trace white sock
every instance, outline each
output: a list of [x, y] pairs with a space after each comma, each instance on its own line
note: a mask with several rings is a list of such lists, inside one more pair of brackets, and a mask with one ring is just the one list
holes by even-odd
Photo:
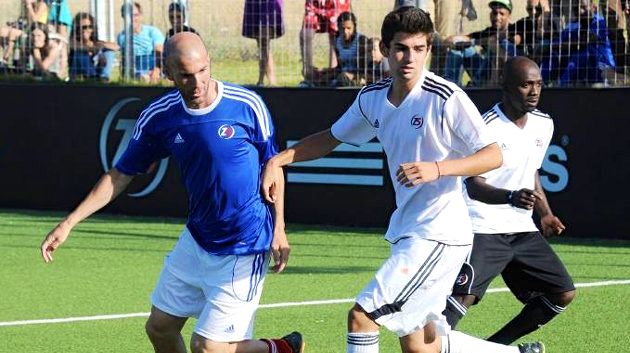
[[458, 331], [452, 331], [446, 336], [442, 336], [442, 344], [441, 353], [475, 353], [479, 352], [490, 353], [520, 353], [519, 347], [499, 344], [470, 336]]
[[359, 333], [349, 332], [347, 336], [347, 353], [379, 353], [379, 332]]

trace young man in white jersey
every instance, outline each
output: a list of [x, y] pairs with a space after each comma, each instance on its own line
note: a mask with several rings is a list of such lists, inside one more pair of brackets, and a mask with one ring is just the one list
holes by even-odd
[[515, 57], [506, 62], [503, 73], [503, 99], [483, 116], [485, 122], [495, 134], [503, 151], [503, 166], [487, 173], [466, 179], [467, 201], [475, 235], [470, 259], [463, 267], [453, 291], [453, 297], [449, 298], [445, 314], [452, 328], [465, 315], [467, 308], [480, 301], [492, 280], [500, 274], [516, 297], [525, 304], [521, 312], [487, 340], [495, 342], [509, 344], [540, 327], [564, 311], [575, 295], [575, 287], [564, 265], [538, 230], [532, 219], [533, 208], [538, 213], [544, 236], [559, 235], [565, 228], [561, 221], [553, 214], [545, 196], [538, 173], [551, 139], [554, 127], [550, 116], [536, 109], [541, 93], [542, 79], [540, 71], [536, 63], [525, 57]]
[[378, 137], [385, 152], [396, 195], [397, 208], [393, 214], [385, 238], [391, 245], [391, 255], [377, 272], [374, 278], [357, 297], [348, 317], [347, 353], [377, 353], [379, 349], [379, 327], [383, 325], [398, 335], [403, 352], [463, 353], [470, 352], [505, 353], [534, 352], [529, 345], [521, 349], [481, 340], [450, 330], [442, 314], [453, 282], [472, 244], [472, 230], [461, 188], [460, 175], [479, 175], [500, 166], [502, 158], [494, 139], [486, 133], [486, 127], [477, 109], [464, 92], [456, 86], [423, 69], [430, 51], [433, 25], [427, 13], [417, 8], [406, 7], [391, 12], [385, 17], [381, 31], [381, 50], [390, 63], [392, 78], [362, 88], [352, 105], [331, 128], [310, 136], [269, 160], [263, 175], [263, 192], [269, 201], [280, 200], [273, 190], [277, 182], [281, 183], [282, 166], [295, 162], [318, 158], [327, 154], [342, 142], [359, 145]]
[[[252, 340], [253, 325], [271, 252], [275, 262], [274, 271], [281, 272], [287, 264], [290, 249], [284, 229], [283, 202], [277, 201], [273, 208], [260, 197], [261, 168], [263, 163], [277, 153], [274, 138], [274, 129], [268, 111], [261, 98], [253, 92], [238, 86], [211, 79], [209, 56], [200, 37], [190, 32], [181, 32], [171, 37], [167, 43], [167, 72], [177, 89], [163, 95], [151, 104], [140, 114], [131, 140], [125, 152], [112, 169], [101, 178], [80, 205], [47, 235], [41, 246], [41, 253], [46, 263], [52, 261], [52, 254], [67, 238], [72, 228], [79, 222], [103, 207], [121, 193], [136, 175], [146, 172], [154, 162], [170, 155], [177, 160], [189, 200], [189, 214], [186, 226], [173, 250], [165, 259], [163, 269], [151, 299], [152, 307], [146, 330], [156, 353], [185, 353], [187, 347], [180, 332], [189, 317], [198, 317], [190, 343], [192, 353], [244, 352], [249, 353], [303, 353], [304, 345], [301, 334], [294, 332], [280, 339]], [[277, 182], [277, 193], [283, 194], [283, 179]]]

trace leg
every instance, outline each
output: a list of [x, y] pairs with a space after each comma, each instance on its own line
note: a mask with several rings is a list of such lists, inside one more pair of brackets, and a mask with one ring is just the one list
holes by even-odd
[[264, 77], [267, 76], [268, 77], [270, 86], [275, 86], [277, 85], [273, 63], [273, 59], [271, 54], [270, 43], [270, 38], [261, 38], [257, 40], [259, 52], [259, 77], [257, 85], [264, 85]]
[[300, 41], [301, 53], [303, 65], [302, 73], [305, 79], [309, 80], [313, 73], [313, 49], [314, 29], [308, 28], [302, 28], [300, 35]]
[[111, 50], [104, 49], [102, 53], [101, 54], [103, 58], [104, 62], [104, 65], [102, 66], [101, 71], [99, 76], [101, 80], [105, 82], [109, 82], [111, 75], [111, 74], [115, 60], [115, 51]]
[[441, 337], [437, 336], [436, 331], [435, 324], [429, 322], [423, 329], [403, 337], [399, 338], [401, 349], [403, 353], [439, 353], [441, 345]]
[[464, 53], [461, 51], [453, 49], [447, 50], [444, 71], [444, 78], [454, 83], [461, 84], [462, 67], [464, 60]]
[[330, 33], [328, 34], [329, 44], [329, 67], [333, 68], [338, 66], [338, 60], [336, 52], [334, 48], [335, 48], [335, 35]]
[[575, 295], [575, 289], [570, 276], [561, 261], [553, 251], [545, 239], [537, 232], [521, 233], [515, 236], [512, 244], [515, 254], [514, 260], [502, 273], [505, 282], [518, 299], [525, 304], [521, 312], [496, 333], [491, 336], [489, 340], [501, 343], [511, 343], [519, 338], [536, 330], [564, 311], [566, 306], [572, 301]]
[[379, 349], [379, 325], [372, 320], [364, 310], [362, 307], [355, 303], [354, 307], [349, 311], [348, 318], [348, 325], [347, 348], [347, 353], [378, 353]]
[[186, 322], [187, 318], [183, 318], [170, 315], [160, 310], [153, 306], [151, 309], [151, 314], [145, 326], [146, 332], [153, 346], [156, 353], [185, 353], [186, 351], [185, 345], [181, 334], [181, 330]]

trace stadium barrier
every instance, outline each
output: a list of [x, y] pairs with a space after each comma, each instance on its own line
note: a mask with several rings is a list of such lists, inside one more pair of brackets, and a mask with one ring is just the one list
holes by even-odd
[[[0, 131], [0, 180], [4, 186], [0, 196], [0, 207], [67, 211], [77, 204], [123, 149], [141, 109], [154, 97], [164, 92], [166, 88], [132, 87], [17, 85], [0, 85], [0, 96], [4, 97], [1, 116], [3, 127]], [[556, 129], [541, 171], [542, 180], [553, 209], [567, 226], [567, 234], [572, 236], [630, 238], [630, 220], [626, 213], [626, 203], [630, 196], [626, 183], [630, 176], [628, 124], [627, 110], [620, 108], [630, 95], [630, 89], [572, 89], [568, 90], [546, 89], [540, 108], [554, 117]], [[358, 149], [343, 145], [328, 158], [287, 168], [288, 179], [286, 215], [288, 222], [301, 223], [384, 227], [395, 206], [385, 160], [378, 143], [370, 143]], [[276, 125], [278, 140], [281, 148], [307, 135], [328, 127], [354, 99], [357, 90], [301, 89], [257, 89], [269, 106]], [[126, 192], [104, 210], [110, 213], [150, 216], [185, 216], [187, 207], [185, 193], [179, 181], [177, 168], [172, 161], [163, 160], [151, 174], [138, 177]], [[482, 112], [487, 109], [501, 96], [498, 90], [469, 90], [469, 94]]]

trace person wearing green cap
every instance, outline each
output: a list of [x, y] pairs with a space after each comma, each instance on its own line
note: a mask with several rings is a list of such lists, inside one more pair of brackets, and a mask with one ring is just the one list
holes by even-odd
[[471, 80], [469, 85], [476, 87], [499, 84], [499, 73], [506, 59], [519, 54], [513, 42], [515, 27], [510, 24], [512, 8], [511, 0], [494, 0], [489, 2], [491, 25], [483, 30], [465, 35], [452, 36], [447, 38], [445, 42], [450, 48], [447, 54], [444, 77], [450, 81], [462, 85], [462, 68], [468, 71]]

